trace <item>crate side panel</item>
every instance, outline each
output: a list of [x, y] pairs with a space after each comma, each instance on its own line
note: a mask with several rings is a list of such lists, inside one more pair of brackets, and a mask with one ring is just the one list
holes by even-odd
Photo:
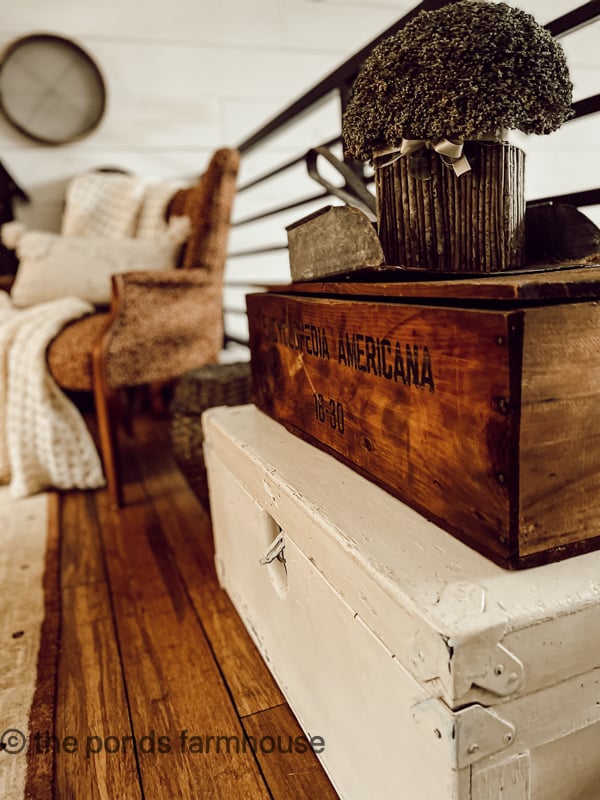
[[600, 416], [597, 411], [600, 395], [600, 304], [594, 302], [530, 309], [525, 312], [520, 447], [520, 552], [523, 556], [539, 554], [554, 548], [577, 546], [579, 550], [598, 546], [594, 539], [600, 535]]

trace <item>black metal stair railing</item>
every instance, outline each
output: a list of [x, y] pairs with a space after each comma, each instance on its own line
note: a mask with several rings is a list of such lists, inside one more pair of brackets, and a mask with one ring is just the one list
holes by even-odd
[[[335, 156], [332, 149], [343, 144], [341, 134], [321, 143], [307, 142], [307, 149], [296, 157], [289, 159], [240, 185], [237, 193], [243, 193], [276, 178], [301, 164], [305, 164], [308, 174], [315, 180], [315, 191], [298, 198], [281, 202], [236, 220], [233, 224], [234, 228], [251, 225], [291, 210], [336, 197], [346, 202], [350, 201], [367, 210], [371, 199], [371, 210], [374, 210], [374, 198], [368, 187], [374, 180], [362, 163]], [[365, 58], [379, 42], [402, 28], [421, 10], [434, 10], [456, 0], [424, 0], [300, 97], [237, 145], [243, 157], [264, 145], [269, 139], [313, 112], [325, 98], [337, 94], [340, 105], [340, 124], [355, 79]], [[600, 19], [600, 0], [590, 0], [545, 25], [554, 37], [564, 37]], [[600, 204], [600, 187], [536, 199], [528, 202], [562, 201], [581, 207]], [[574, 114], [568, 122], [600, 112], [600, 94], [596, 94], [573, 103]], [[264, 245], [230, 252], [228, 258], [233, 259], [284, 251], [288, 245], [269, 243]], [[322, 156], [337, 169], [341, 182], [338, 186], [322, 176], [317, 164], [318, 156]], [[249, 278], [248, 281], [228, 281], [227, 286], [242, 288], [259, 288], [264, 285]], [[239, 309], [225, 308], [228, 313], [245, 313]], [[246, 342], [235, 336], [226, 336], [231, 341]]]

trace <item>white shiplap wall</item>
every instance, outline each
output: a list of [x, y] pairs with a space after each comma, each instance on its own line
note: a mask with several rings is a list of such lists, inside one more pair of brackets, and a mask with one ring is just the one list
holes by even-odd
[[[150, 177], [192, 176], [201, 172], [211, 151], [218, 146], [236, 144], [401, 16], [414, 4], [408, 0], [212, 0], [147, 0], [143, 5], [135, 0], [55, 0], [21, 0], [4, 8], [0, 20], [0, 48], [16, 37], [41, 30], [73, 37], [97, 60], [107, 80], [109, 109], [99, 129], [81, 143], [52, 148], [35, 144], [16, 132], [0, 117], [0, 159], [33, 199], [31, 206], [18, 206], [18, 216], [33, 228], [57, 229], [59, 222], [66, 180], [81, 170], [102, 165], [120, 166]], [[528, 152], [527, 193], [531, 197], [596, 186], [600, 180], [600, 119], [578, 121], [549, 137], [535, 137], [522, 142]], [[242, 182], [270, 166], [299, 154], [339, 132], [339, 102], [331, 96], [315, 113], [243, 159]], [[299, 167], [271, 183], [238, 196], [234, 218], [241, 219], [299, 195], [320, 190]], [[575, 100], [600, 87], [598, 47], [599, 23], [564, 40], [575, 84]], [[242, 226], [232, 231], [232, 250], [285, 242], [285, 225], [314, 209], [307, 205], [251, 227]], [[233, 280], [285, 281], [290, 276], [285, 252], [230, 260], [227, 276]], [[577, 6], [576, 0], [524, 0], [519, 5], [543, 23]], [[227, 303], [243, 309], [243, 290], [228, 292]], [[243, 319], [228, 315], [229, 328], [244, 333]], [[598, 209], [590, 213], [600, 223]]]
[[104, 73], [108, 89], [108, 112], [99, 129], [81, 143], [51, 148], [35, 144], [16, 132], [0, 116], [0, 159], [33, 197], [33, 204], [19, 211], [29, 224], [56, 229], [60, 210], [60, 200], [66, 179], [81, 170], [104, 164], [118, 165], [147, 175], [165, 176], [199, 174], [212, 148], [236, 144], [269, 116], [390, 23], [398, 12], [398, 3], [375, 2], [349, 3], [347, 7], [305, 0], [147, 0], [142, 5], [136, 0], [55, 0], [21, 0], [4, 8], [0, 20], [0, 48], [18, 36], [43, 31], [72, 37], [91, 53]]

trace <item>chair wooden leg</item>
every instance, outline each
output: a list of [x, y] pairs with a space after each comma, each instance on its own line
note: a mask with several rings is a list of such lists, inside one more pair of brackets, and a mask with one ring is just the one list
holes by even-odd
[[123, 495], [118, 466], [118, 449], [115, 425], [114, 414], [111, 414], [116, 399], [108, 384], [106, 373], [104, 354], [100, 348], [93, 353], [93, 381], [94, 397], [98, 426], [101, 453], [107, 482], [109, 501], [112, 508], [120, 508], [123, 504]]

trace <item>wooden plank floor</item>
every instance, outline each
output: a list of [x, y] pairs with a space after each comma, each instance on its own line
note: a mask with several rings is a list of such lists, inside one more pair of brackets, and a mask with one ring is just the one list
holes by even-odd
[[[126, 507], [117, 512], [109, 508], [105, 491], [64, 493], [61, 497], [61, 572], [62, 616], [55, 727], [55, 796], [60, 800], [199, 798], [210, 800], [301, 800], [335, 800], [337, 796], [311, 749], [299, 753], [300, 728], [224, 592], [219, 588], [213, 566], [209, 517], [179, 471], [171, 455], [166, 423], [136, 419], [134, 440], [124, 448]], [[259, 743], [262, 737], [273, 737], [276, 752], [270, 753], [271, 740], [255, 748], [244, 742], [244, 735]]]

